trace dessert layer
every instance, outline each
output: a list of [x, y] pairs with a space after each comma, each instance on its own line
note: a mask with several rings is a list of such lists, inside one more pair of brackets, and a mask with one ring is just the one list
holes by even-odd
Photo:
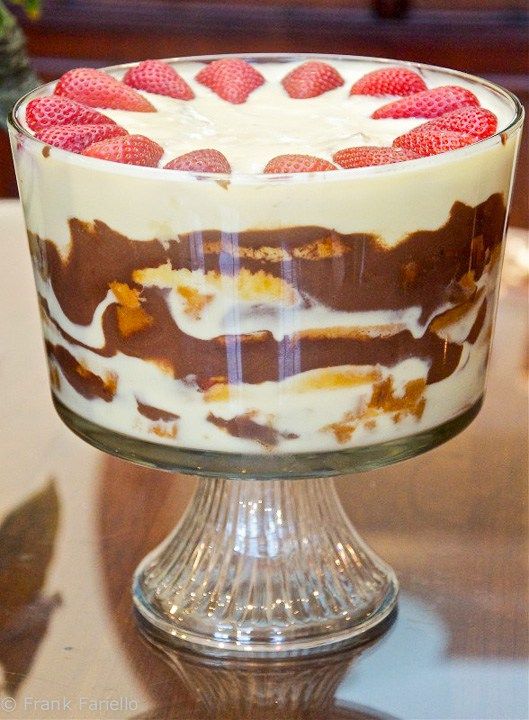
[[[482, 372], [487, 356], [505, 212], [502, 196], [497, 193], [473, 209], [456, 202], [444, 225], [434, 232], [415, 232], [395, 248], [382, 247], [374, 235], [354, 234], [346, 236], [329, 229], [306, 227], [239, 233], [199, 232], [164, 243], [126, 238], [99, 221], [87, 223], [71, 219], [69, 252], [61, 254], [53, 241], [30, 235], [54, 391], [71, 409], [104, 426], [152, 440], [197, 447], [210, 442], [215, 449], [236, 449], [235, 441], [249, 443], [248, 452], [326, 449], [364, 442], [374, 443], [429, 427], [430, 418], [449, 419], [474, 403], [482, 392], [482, 375], [471, 378], [469, 367]], [[447, 397], [441, 402], [437, 387], [443, 387]], [[439, 408], [428, 406], [433, 393]]]
[[[434, 231], [416, 231], [394, 248], [383, 247], [375, 235], [357, 234], [342, 235], [334, 230], [316, 227], [285, 228], [280, 230], [228, 233], [205, 231], [180, 236], [177, 241], [165, 243], [158, 240], [140, 242], [124, 237], [101, 222], [85, 223], [73, 219], [69, 222], [71, 239], [67, 256], [62, 255], [52, 240], [41, 240], [30, 234], [42, 271], [48, 276], [61, 309], [70, 321], [82, 325], [90, 324], [97, 309], [108, 295], [112, 283], [124, 283], [138, 291], [145, 289], [141, 306], [149, 314], [148, 302], [155, 303], [156, 287], [180, 298], [186, 332], [204, 339], [224, 335], [231, 328], [244, 326], [246, 316], [250, 316], [255, 330], [270, 331], [277, 339], [279, 327], [288, 323], [285, 307], [295, 314], [291, 319], [291, 333], [323, 325], [339, 326], [358, 319], [327, 312], [323, 321], [316, 317], [318, 307], [351, 313], [379, 312], [367, 319], [373, 325], [399, 322], [414, 335], [421, 334], [433, 313], [469, 299], [469, 287], [464, 280], [478, 281], [495, 248], [501, 243], [505, 221], [505, 206], [499, 193], [474, 208], [455, 202], [445, 225]], [[215, 295], [228, 294], [228, 302], [221, 306], [224, 316], [214, 309]], [[417, 307], [416, 316], [388, 315], [386, 311], [404, 311]], [[279, 306], [275, 311], [267, 309], [265, 318], [262, 303]], [[304, 327], [303, 312], [308, 314], [309, 327]]]
[[360, 234], [376, 236], [384, 247], [393, 247], [418, 230], [435, 230], [445, 224], [455, 201], [474, 207], [500, 191], [507, 197], [517, 139], [510, 136], [504, 146], [498, 138], [492, 146], [485, 148], [487, 141], [441, 156], [385, 166], [354, 171], [330, 172], [312, 183], [310, 174], [300, 174], [287, 180], [274, 176], [246, 181], [234, 177], [229, 181], [183, 179], [181, 173], [150, 169], [155, 177], [142, 176], [148, 169], [103, 162], [52, 149], [46, 157], [29, 140], [15, 151], [21, 196], [29, 230], [42, 238], [52, 238], [63, 256], [69, 251], [70, 235], [67, 219], [75, 218], [87, 223], [98, 220], [124, 236], [147, 242], [155, 237], [164, 244], [179, 237], [216, 228], [236, 234], [254, 229], [267, 231], [281, 228], [304, 227], [330, 228], [343, 235]]
[[[437, 316], [459, 307], [476, 312], [464, 341], [476, 334], [483, 302], [477, 285], [501, 240], [506, 211], [501, 196], [495, 195], [475, 209], [456, 203], [446, 224], [435, 232], [416, 232], [394, 249], [381, 248], [374, 237], [358, 235], [346, 236], [321, 228], [301, 228], [236, 234], [198, 233], [164, 245], [156, 240], [141, 243], [119, 235], [99, 221], [89, 225], [72, 219], [70, 251], [62, 258], [53, 242], [30, 236], [40, 274], [49, 281], [52, 294], [44, 294], [47, 312], [61, 325], [54, 306], [58, 305], [68, 322], [60, 328], [69, 340], [87, 346], [96, 339], [94, 350], [105, 356], [121, 353], [161, 364], [176, 378], [194, 377], [201, 387], [216, 377], [232, 383], [257, 383], [280, 380], [306, 370], [350, 364], [388, 366], [411, 356], [429, 361], [428, 382], [435, 382], [452, 373], [461, 356], [460, 344], [448, 342], [435, 331], [444, 324]], [[225, 311], [210, 314], [210, 305], [215, 302]], [[91, 326], [98, 315], [92, 334], [75, 325]], [[252, 332], [243, 332], [246, 319], [251, 318]], [[318, 317], [319, 326], [307, 326], [312, 317]]]
[[[491, 315], [488, 311], [480, 341], [471, 348], [465, 347], [458, 369], [446, 379], [430, 385], [426, 384], [427, 363], [411, 359], [388, 368], [379, 365], [370, 367], [344, 366], [327, 371], [310, 371], [282, 381], [228, 387], [218, 384], [201, 393], [193, 384], [175, 380], [155, 364], [122, 355], [105, 359], [75, 347], [69, 347], [71, 365], [58, 365], [54, 349], [50, 353], [50, 367], [54, 392], [60, 400], [78, 414], [104, 427], [142, 439], [183, 447], [241, 453], [282, 452], [313, 452], [374, 444], [417, 433], [457, 416], [477, 401], [483, 392], [483, 375], [487, 361]], [[88, 365], [102, 381], [89, 399], [77, 392], [77, 376], [87, 371]], [[49, 328], [45, 332], [54, 340], [67, 344]]]
[[[41, 237], [51, 237], [65, 252], [70, 239], [64, 217], [92, 221], [95, 217], [123, 235], [140, 240], [170, 240], [182, 234], [216, 228], [239, 232], [251, 229], [305, 226], [330, 227], [343, 234], [360, 233], [375, 234], [384, 245], [394, 245], [417, 229], [434, 230], [442, 224], [456, 199], [473, 207], [509, 185], [516, 140], [512, 135], [487, 139], [450, 153], [374, 168], [324, 173], [315, 184], [304, 172], [289, 178], [244, 175], [248, 172], [262, 172], [267, 160], [282, 153], [309, 153], [327, 160], [340, 148], [370, 145], [387, 146], [405, 131], [425, 122], [423, 117], [372, 119], [373, 110], [388, 102], [389, 96], [349, 95], [350, 87], [368, 72], [393, 64], [328, 56], [323, 59], [341, 73], [345, 84], [313, 98], [290, 98], [279, 80], [307, 59], [289, 58], [279, 62], [254, 59], [265, 80], [242, 104], [233, 105], [194, 79], [205, 63], [181, 60], [173, 64], [191, 87], [195, 97], [186, 101], [138, 90], [156, 109], [155, 113], [110, 109], [103, 104], [101, 111], [135, 136], [138, 132], [157, 141], [165, 151], [158, 170], [89, 158], [32, 142], [30, 138], [18, 138], [16, 153], [20, 190], [30, 230]], [[497, 115], [499, 132], [514, 119], [514, 103], [500, 92], [457, 73], [405, 64], [423, 78], [430, 89], [453, 84], [474, 94], [482, 106]], [[205, 146], [225, 151], [233, 170], [228, 179], [198, 181], [191, 175], [162, 170], [165, 161]], [[53, 93], [54, 83], [37, 90], [16, 112], [23, 126], [28, 101]], [[108, 69], [119, 78], [127, 68]]]

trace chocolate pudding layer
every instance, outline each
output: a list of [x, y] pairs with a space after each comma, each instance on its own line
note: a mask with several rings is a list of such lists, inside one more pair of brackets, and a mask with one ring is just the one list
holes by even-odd
[[[302, 227], [229, 233], [211, 230], [188, 233], [169, 242], [136, 240], [123, 236], [98, 220], [88, 223], [72, 218], [69, 223], [71, 239], [66, 255], [53, 242], [30, 233], [54, 391], [64, 403], [82, 403], [84, 416], [92, 405], [96, 415], [106, 406], [130, 413], [128, 432], [146, 432], [156, 439], [178, 443], [180, 426], [201, 430], [200, 442], [220, 444], [228, 437], [246, 441], [258, 451], [302, 445], [306, 423], [320, 425], [310, 431], [339, 446], [353, 442], [355, 433], [379, 441], [378, 427], [388, 425], [397, 432], [421, 427], [430, 395], [486, 363], [498, 265], [505, 221], [505, 203], [498, 193], [473, 208], [456, 201], [444, 225], [434, 231], [415, 231], [393, 247], [385, 247], [374, 234], [341, 234], [330, 228]], [[479, 390], [471, 383], [460, 410], [476, 401]], [[162, 398], [147, 377], [166, 389]]]

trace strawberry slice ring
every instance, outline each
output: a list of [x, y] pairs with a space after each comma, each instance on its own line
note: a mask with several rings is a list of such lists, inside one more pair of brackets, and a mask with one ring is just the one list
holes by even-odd
[[126, 135], [96, 142], [86, 147], [82, 152], [83, 156], [131, 165], [150, 167], [157, 167], [160, 160], [163, 155], [163, 148], [159, 145], [145, 136], [139, 135]]
[[192, 100], [195, 96], [189, 85], [176, 71], [172, 66], [165, 62], [160, 60], [146, 60], [133, 67], [128, 70], [123, 78], [123, 82], [133, 88], [182, 100]]
[[389, 103], [376, 110], [372, 115], [372, 119], [428, 118], [436, 118], [448, 112], [468, 106], [479, 106], [479, 100], [471, 91], [463, 87], [451, 85], [439, 87], [422, 91]]
[[486, 108], [476, 107], [471, 106], [458, 109], [446, 113], [418, 127], [425, 129], [434, 129], [457, 132], [467, 133], [479, 139], [483, 139], [492, 135], [496, 132], [498, 121], [496, 115]]
[[115, 124], [100, 124], [68, 124], [44, 128], [36, 134], [37, 138], [46, 144], [76, 153], [80, 153], [86, 148], [94, 143], [116, 137], [127, 135], [126, 130]]
[[[106, 70], [79, 68], [67, 72], [54, 84], [50, 84], [51, 94], [34, 97], [25, 105], [25, 122], [32, 134], [48, 146], [87, 157], [133, 165], [205, 175], [227, 175], [232, 185], [236, 177], [248, 174], [264, 176], [345, 172], [404, 163], [426, 157], [455, 151], [494, 136], [502, 122], [494, 104], [487, 107], [486, 94], [472, 78], [458, 85], [459, 73], [405, 63], [324, 56], [297, 56], [285, 61], [283, 56], [274, 68], [258, 56], [250, 57], [217, 56], [208, 58], [152, 59]], [[252, 144], [255, 140], [257, 153], [252, 159]]]
[[115, 124], [115, 122], [107, 116], [82, 104], [67, 98], [52, 95], [48, 97], [36, 98], [30, 101], [26, 108], [26, 121], [30, 129], [37, 132], [45, 128], [73, 124]]
[[420, 127], [395, 139], [393, 143], [394, 148], [402, 149], [414, 152], [421, 156], [435, 155], [458, 149], [474, 143], [476, 140], [474, 136], [468, 134], [446, 130], [430, 129], [423, 129]]
[[308, 155], [296, 154], [287, 154], [274, 157], [266, 165], [263, 172], [267, 174], [309, 173], [336, 170], [336, 166], [325, 159]]
[[353, 147], [344, 149], [337, 152], [333, 155], [333, 161], [339, 166], [347, 169], [389, 164], [415, 159], [421, 156], [412, 150], [398, 147], [363, 146], [361, 147]]

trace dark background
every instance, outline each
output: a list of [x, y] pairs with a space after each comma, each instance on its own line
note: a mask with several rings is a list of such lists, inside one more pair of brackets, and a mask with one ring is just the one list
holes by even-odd
[[[297, 51], [353, 54], [404, 59], [451, 67], [480, 75], [499, 83], [518, 95], [527, 108], [529, 104], [529, 11], [525, 0], [339, 0], [205, 0], [199, 3], [180, 0], [45, 0], [41, 18], [36, 22], [21, 18], [28, 40], [28, 47], [34, 67], [44, 80], [52, 80], [74, 66], [99, 66], [148, 58], [244, 51]], [[527, 143], [524, 138], [511, 217], [511, 224], [529, 226], [528, 194], [529, 182]], [[6, 136], [0, 132], [0, 197], [17, 195]]]

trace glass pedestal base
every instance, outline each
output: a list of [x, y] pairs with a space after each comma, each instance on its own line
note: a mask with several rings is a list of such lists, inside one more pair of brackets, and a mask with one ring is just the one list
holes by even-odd
[[175, 533], [140, 564], [134, 579], [134, 601], [141, 615], [160, 630], [194, 651], [227, 657], [283, 657], [327, 652], [372, 638], [372, 629], [387, 618], [396, 604], [398, 585], [395, 575], [360, 538], [344, 513], [331, 479], [278, 480], [237, 480], [201, 478], [195, 495]]

